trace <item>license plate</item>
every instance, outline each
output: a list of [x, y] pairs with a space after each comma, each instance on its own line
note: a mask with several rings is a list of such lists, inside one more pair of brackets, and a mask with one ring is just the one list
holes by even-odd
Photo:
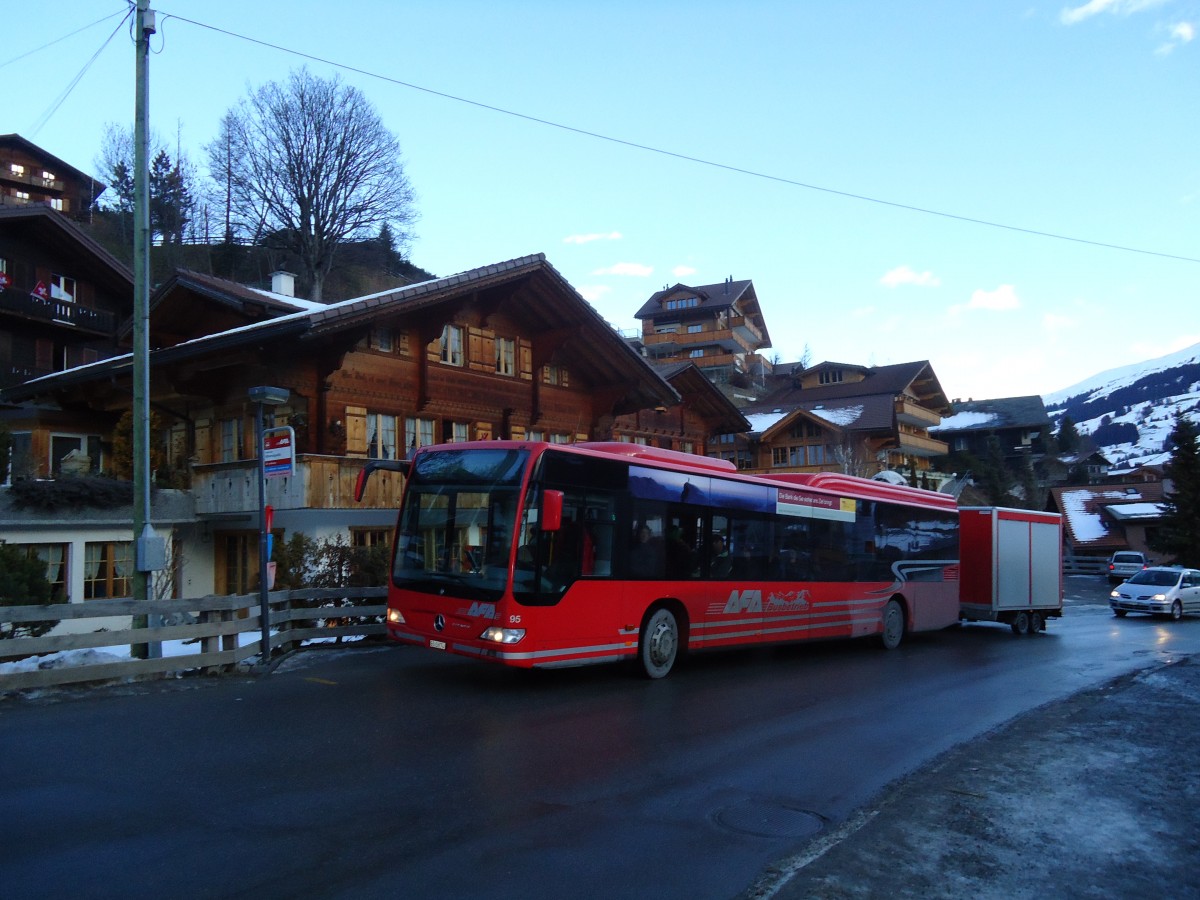
[[444, 641], [430, 639], [429, 646], [433, 649], [445, 650], [447, 645]]

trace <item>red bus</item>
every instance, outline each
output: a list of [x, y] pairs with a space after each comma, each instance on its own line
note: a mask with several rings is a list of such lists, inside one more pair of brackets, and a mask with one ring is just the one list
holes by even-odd
[[370, 463], [359, 485], [374, 468], [398, 469], [408, 474], [394, 544], [386, 628], [390, 639], [511, 666], [558, 667], [635, 659], [650, 678], [664, 677], [685, 651], [819, 639], [876, 636], [890, 650], [909, 632], [941, 629], [959, 620], [958, 572], [959, 528], [956, 501], [947, 495], [837, 474], [741, 475], [730, 462], [633, 444], [605, 442], [564, 445], [518, 441], [486, 441], [421, 447], [410, 460]]

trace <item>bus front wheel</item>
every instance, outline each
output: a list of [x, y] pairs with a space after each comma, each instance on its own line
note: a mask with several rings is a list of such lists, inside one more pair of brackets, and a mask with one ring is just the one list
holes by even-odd
[[639, 660], [646, 676], [653, 679], [665, 677], [671, 670], [677, 658], [679, 649], [679, 627], [675, 616], [667, 607], [659, 607], [650, 614], [642, 629], [639, 642]]
[[898, 600], [892, 599], [885, 604], [882, 616], [882, 630], [880, 637], [883, 647], [888, 650], [896, 649], [900, 644], [903, 637], [905, 624], [903, 610]]

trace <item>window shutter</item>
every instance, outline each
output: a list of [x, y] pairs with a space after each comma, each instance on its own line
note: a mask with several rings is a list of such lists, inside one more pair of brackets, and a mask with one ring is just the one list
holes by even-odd
[[345, 410], [345, 421], [346, 451], [347, 455], [360, 454], [366, 455], [367, 449], [367, 411], [365, 407], [347, 406]]

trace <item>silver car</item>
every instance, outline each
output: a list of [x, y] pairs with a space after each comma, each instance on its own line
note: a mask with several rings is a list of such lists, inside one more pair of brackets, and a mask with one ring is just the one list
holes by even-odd
[[1107, 567], [1107, 576], [1110, 583], [1121, 582], [1148, 568], [1149, 564], [1144, 554], [1136, 551], [1117, 551], [1110, 557]]
[[1152, 567], [1139, 572], [1113, 590], [1110, 595], [1110, 605], [1115, 615], [1121, 618], [1131, 611], [1170, 616], [1177, 621], [1185, 613], [1200, 613], [1200, 570], [1180, 567]]

